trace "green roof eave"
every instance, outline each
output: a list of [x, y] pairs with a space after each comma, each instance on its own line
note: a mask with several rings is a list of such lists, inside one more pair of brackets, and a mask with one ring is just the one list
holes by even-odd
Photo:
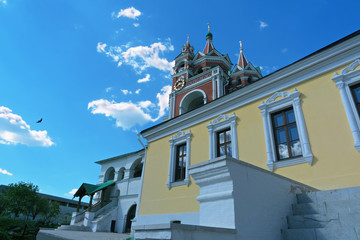
[[114, 180], [110, 180], [108, 181], [107, 182], [96, 185], [96, 188], [91, 191], [90, 194], [91, 195], [105, 188], [110, 186], [116, 183], [115, 182]]

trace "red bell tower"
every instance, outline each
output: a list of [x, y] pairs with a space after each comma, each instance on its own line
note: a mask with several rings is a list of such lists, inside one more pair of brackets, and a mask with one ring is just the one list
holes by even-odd
[[169, 97], [169, 118], [173, 118], [177, 116], [193, 110], [224, 95], [246, 86], [251, 83], [262, 77], [260, 69], [254, 67], [245, 57], [243, 53], [242, 45], [240, 45], [240, 54], [236, 65], [232, 68], [233, 64], [227, 54], [222, 54], [215, 49], [213, 42], [213, 35], [210, 31], [210, 27], [208, 24], [208, 32], [206, 35], [206, 43], [203, 51], [198, 51], [194, 56], [194, 48], [190, 45], [189, 36], [187, 38], [187, 42], [183, 45], [181, 53], [175, 59], [174, 73], [172, 76], [172, 91]]
[[172, 92], [170, 95], [170, 118], [172, 118], [195, 109], [211, 101], [224, 95], [224, 84], [229, 77], [227, 73], [231, 69], [232, 64], [228, 56], [222, 54], [216, 50], [212, 42], [213, 36], [208, 26], [208, 32], [206, 35], [206, 44], [204, 50], [201, 52], [197, 52], [194, 56], [194, 49], [190, 44], [188, 36], [187, 43], [182, 47], [182, 51], [175, 59], [174, 73], [172, 77]]

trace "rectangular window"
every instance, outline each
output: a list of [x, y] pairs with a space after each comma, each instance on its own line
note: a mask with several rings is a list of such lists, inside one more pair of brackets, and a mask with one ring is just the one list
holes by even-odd
[[284, 160], [294, 158], [302, 155], [302, 150], [296, 123], [295, 116], [293, 108], [289, 108], [272, 114], [272, 121], [274, 133], [275, 142], [275, 146], [278, 160]]
[[176, 147], [176, 157], [175, 176], [175, 181], [182, 181], [185, 179], [186, 163], [186, 144], [182, 144], [177, 146]]
[[356, 109], [357, 109], [358, 115], [360, 115], [360, 84], [356, 84], [356, 85], [350, 87], [351, 91], [354, 101]]
[[232, 156], [232, 151], [231, 136], [231, 132], [230, 128], [227, 128], [227, 129], [217, 132], [217, 157], [224, 156]]

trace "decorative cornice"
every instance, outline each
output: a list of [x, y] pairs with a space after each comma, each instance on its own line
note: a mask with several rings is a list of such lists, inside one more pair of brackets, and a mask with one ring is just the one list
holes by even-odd
[[221, 115], [219, 116], [214, 120], [210, 122], [210, 125], [214, 125], [222, 121], [222, 120], [226, 120], [236, 118], [235, 113], [232, 114], [234, 115], [225, 114], [227, 115]]
[[360, 65], [360, 59], [357, 59], [357, 60], [350, 64], [351, 65], [347, 67], [342, 70], [341, 75], [343, 75], [349, 72], [354, 70], [356, 67]]
[[[283, 91], [285, 92], [277, 92], [265, 101], [265, 104], [268, 104], [272, 102], [276, 101], [276, 98], [281, 97], [285, 98], [286, 97], [287, 97], [291, 95], [291, 92], [287, 91]], [[295, 89], [294, 89], [295, 91], [297, 90]]]

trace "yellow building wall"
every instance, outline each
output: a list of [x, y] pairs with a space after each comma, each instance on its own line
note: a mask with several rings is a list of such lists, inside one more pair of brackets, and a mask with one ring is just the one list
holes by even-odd
[[[339, 91], [332, 79], [335, 71], [339, 72], [346, 66], [342, 66], [319, 76], [287, 89], [281, 89], [277, 90], [294, 92], [294, 87], [301, 93], [300, 98], [311, 149], [314, 157], [312, 166], [306, 163], [275, 169], [274, 172], [281, 175], [322, 190], [356, 186], [360, 186], [360, 154], [353, 146], [353, 139]], [[177, 132], [173, 132], [167, 137], [149, 143], [147, 154], [142, 196], [139, 211], [139, 215], [199, 212], [199, 204], [196, 198], [199, 194], [199, 188], [194, 182], [192, 178], [189, 186], [182, 186], [174, 187], [169, 190], [166, 185], [168, 177], [170, 153], [169, 139]], [[267, 160], [263, 118], [258, 107], [261, 102], [272, 96], [270, 95], [264, 98], [241, 107], [233, 111], [219, 114], [234, 114], [238, 117], [237, 128], [239, 159], [254, 165], [268, 170], [266, 164]], [[206, 127], [213, 118], [184, 130], [191, 130], [192, 134], [191, 145], [191, 156], [190, 161], [191, 165], [209, 160], [209, 135]]]

